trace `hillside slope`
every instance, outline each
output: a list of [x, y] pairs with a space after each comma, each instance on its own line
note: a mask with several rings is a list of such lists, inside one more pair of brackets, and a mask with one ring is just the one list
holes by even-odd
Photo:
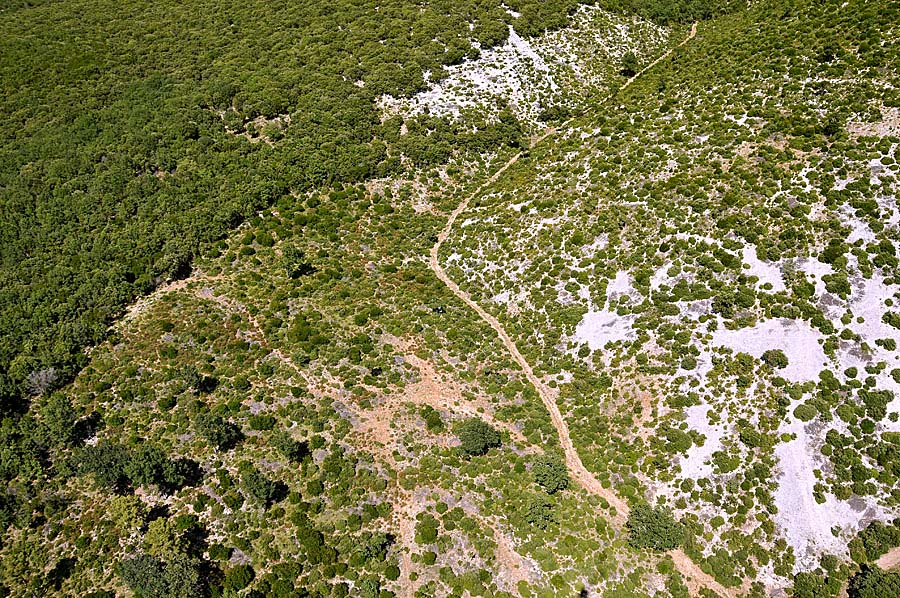
[[540, 375], [559, 384], [559, 402], [586, 465], [621, 491], [668, 503], [693, 529], [688, 553], [728, 585], [759, 578], [770, 588], [788, 585], [794, 572], [816, 570], [824, 554], [848, 559], [848, 544], [870, 521], [896, 518], [898, 490], [893, 472], [898, 361], [893, 311], [897, 263], [896, 82], [897, 45], [890, 7], [863, 3], [775, 3], [701, 26], [696, 42], [631, 87], [615, 106], [602, 105], [588, 118], [577, 120], [560, 141], [534, 149], [528, 161], [518, 163], [467, 212], [444, 247], [442, 259], [451, 278], [502, 322]]
[[[671, 3], [603, 3], [659, 19], [655, 23], [599, 8], [524, 2], [465, 6], [364, 5], [331, 13], [326, 7], [243, 4], [232, 13], [180, 6], [161, 21], [172, 25], [149, 43], [169, 83], [115, 65], [86, 67], [83, 89], [66, 79], [52, 90], [26, 69], [4, 64], [7, 112], [36, 128], [68, 94], [95, 94], [110, 118], [57, 116], [94, 132], [76, 145], [57, 129], [28, 135], [19, 149], [14, 124], [4, 124], [4, 177], [9, 214], [25, 213], [17, 229], [4, 228], [4, 347], [6, 400], [29, 396], [29, 408], [2, 421], [0, 583], [11, 596], [535, 596], [832, 596], [897, 582], [873, 564], [899, 543], [900, 390], [897, 162], [900, 128], [896, 2], [764, 0], [742, 10], [741, 3]], [[130, 33], [153, 10], [122, 4], [63, 27], [93, 35], [83, 51], [123, 59]], [[204, 123], [160, 170], [167, 137], [141, 121], [141, 107], [104, 100], [153, 84], [147, 102], [168, 98], [153, 123], [204, 113]], [[28, 34], [4, 40], [21, 62], [29, 46], [58, 34], [66, 6], [40, 2], [6, 9], [0, 23], [31, 22]], [[325, 116], [331, 107], [364, 113], [356, 135]], [[197, 36], [197, 69], [181, 72], [190, 50], [166, 46], [188, 31]], [[243, 83], [223, 104], [198, 97], [234, 75]], [[183, 244], [177, 275], [158, 269], [161, 248]], [[353, 57], [354, 30], [378, 24], [366, 34], [365, 57]], [[72, 239], [58, 254], [34, 230]], [[141, 138], [151, 155], [110, 145]], [[24, 109], [30, 86], [43, 89], [44, 100]], [[110, 243], [127, 238], [138, 264]], [[65, 165], [65, 185], [43, 175]], [[714, 17], [691, 26], [673, 22], [695, 15]], [[312, 76], [318, 47], [327, 66]], [[55, 151], [84, 157], [79, 168]], [[129, 113], [136, 128], [115, 129]], [[351, 169], [332, 173], [333, 159]]]

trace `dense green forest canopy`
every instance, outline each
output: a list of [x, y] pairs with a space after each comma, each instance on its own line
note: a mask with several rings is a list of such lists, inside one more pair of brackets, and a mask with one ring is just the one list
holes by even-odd
[[609, 9], [637, 14], [661, 23], [679, 22], [684, 23], [712, 18], [716, 16], [733, 12], [746, 8], [747, 0], [682, 0], [678, 1], [666, 0], [605, 0], [603, 4]]

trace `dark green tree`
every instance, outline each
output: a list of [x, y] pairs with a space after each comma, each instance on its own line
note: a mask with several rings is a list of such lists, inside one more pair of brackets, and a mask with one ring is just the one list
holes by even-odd
[[622, 60], [620, 74], [628, 78], [635, 76], [639, 70], [639, 65], [637, 57], [633, 51], [629, 51], [623, 56]]
[[429, 544], [434, 542], [437, 538], [440, 524], [432, 515], [425, 513], [415, 527], [416, 533], [416, 542], [420, 544]]
[[209, 413], [200, 413], [195, 417], [194, 426], [197, 432], [210, 443], [221, 450], [227, 450], [234, 447], [243, 437], [238, 427], [231, 423], [225, 420], [220, 416]]
[[101, 442], [95, 445], [89, 445], [76, 452], [73, 458], [77, 471], [82, 474], [93, 474], [96, 481], [102, 485], [115, 489], [122, 489], [128, 486], [128, 477], [126, 473], [126, 467], [130, 459], [129, 451], [122, 445], [106, 442]]
[[307, 260], [304, 252], [293, 245], [285, 245], [282, 250], [282, 264], [288, 277], [294, 279], [310, 274], [315, 273], [315, 269]]
[[540, 529], [545, 529], [552, 523], [556, 522], [556, 517], [552, 504], [547, 496], [537, 496], [530, 499], [526, 508], [525, 518], [528, 523]]
[[857, 537], [850, 541], [851, 556], [858, 562], [875, 561], [882, 555], [895, 547], [900, 546], [900, 519], [894, 521], [890, 526], [878, 521], [874, 521], [858, 533]]
[[167, 456], [162, 450], [155, 446], [145, 444], [131, 453], [123, 468], [125, 474], [134, 486], [142, 486], [155, 485], [167, 490], [180, 488], [185, 483], [185, 475], [177, 462]]
[[239, 591], [247, 587], [252, 582], [255, 577], [255, 572], [252, 566], [248, 565], [236, 565], [226, 572], [224, 583], [225, 590]]
[[826, 136], [831, 138], [836, 136], [843, 131], [844, 126], [843, 119], [837, 115], [830, 115], [823, 124], [822, 129], [822, 133]]
[[786, 367], [789, 363], [788, 358], [782, 350], [776, 349], [772, 349], [764, 352], [761, 357], [762, 361], [773, 368], [780, 369]]
[[900, 572], [886, 572], [875, 566], [864, 566], [861, 571], [850, 580], [847, 592], [849, 598], [895, 598], [900, 595]]
[[499, 447], [501, 443], [501, 438], [499, 433], [492, 427], [481, 419], [472, 417], [457, 425], [455, 431], [460, 440], [460, 448], [463, 453], [468, 456], [476, 456], [485, 454], [490, 448]]
[[41, 418], [49, 437], [49, 441], [55, 444], [65, 445], [70, 443], [75, 439], [78, 416], [68, 396], [61, 393], [53, 393], [41, 410]]
[[270, 439], [270, 444], [286, 458], [293, 462], [299, 462], [310, 453], [308, 442], [295, 440], [288, 432], [282, 430], [274, 433]]
[[431, 432], [442, 432], [445, 426], [442, 418], [440, 412], [429, 405], [424, 405], [420, 410], [421, 417], [425, 420], [427, 429]]
[[267, 507], [280, 498], [284, 493], [282, 485], [264, 476], [256, 469], [248, 464], [241, 467], [241, 478], [242, 486], [247, 495], [255, 501], [260, 504]]
[[182, 598], [186, 596], [197, 596], [202, 594], [202, 586], [199, 571], [199, 561], [180, 555], [175, 556], [166, 562], [148, 555], [140, 555], [121, 561], [117, 567], [117, 573], [123, 581], [134, 593], [137, 598]]

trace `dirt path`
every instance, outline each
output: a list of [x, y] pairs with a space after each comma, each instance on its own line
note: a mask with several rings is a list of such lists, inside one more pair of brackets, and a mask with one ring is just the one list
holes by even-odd
[[697, 22], [693, 23], [689, 34], [680, 43], [666, 51], [666, 52], [658, 57], [626, 81], [620, 89], [620, 91], [623, 91], [629, 87], [632, 82], [662, 61], [670, 57], [673, 51], [683, 46], [696, 36], [697, 30]]
[[745, 580], [741, 589], [727, 589], [710, 575], [703, 571], [680, 549], [675, 549], [668, 552], [688, 588], [690, 596], [699, 596], [701, 588], [706, 588], [713, 591], [720, 596], [730, 598], [744, 593], [749, 587], [749, 580]]
[[525, 374], [529, 382], [534, 386], [550, 416], [558, 435], [560, 444], [564, 452], [566, 464], [570, 474], [577, 483], [595, 495], [605, 498], [615, 510], [614, 522], [621, 525], [627, 517], [629, 510], [627, 503], [610, 490], [603, 487], [600, 483], [584, 466], [570, 438], [568, 427], [560, 412], [556, 402], [557, 392], [547, 386], [539, 379], [498, 320], [479, 305], [450, 278], [439, 263], [439, 250], [448, 237], [459, 214], [467, 208], [470, 200], [499, 178], [506, 170], [518, 160], [520, 154], [516, 154], [484, 183], [462, 201], [451, 214], [430, 253], [430, 266], [436, 275], [454, 294], [471, 308], [497, 333], [506, 349]]
[[[522, 156], [520, 151], [511, 158], [489, 178], [460, 202], [450, 215], [430, 252], [430, 266], [435, 275], [462, 301], [496, 332], [508, 353], [519, 366], [540, 397], [551, 418], [565, 456], [566, 465], [571, 477], [585, 490], [606, 500], [616, 510], [611, 522], [618, 526], [624, 524], [630, 510], [628, 504], [612, 490], [604, 487], [596, 477], [585, 468], [572, 442], [567, 424], [560, 411], [556, 401], [558, 392], [544, 384], [538, 377], [515, 343], [498, 320], [479, 305], [448, 276], [440, 264], [439, 255], [441, 247], [449, 236], [459, 215], [468, 208], [470, 201], [499, 179]], [[726, 597], [736, 596], [738, 591], [727, 589], [705, 572], [680, 550], [673, 550], [668, 553], [688, 585], [692, 595], [697, 596], [702, 586]], [[696, 22], [684, 40], [648, 65], [624, 84], [622, 90], [628, 87], [635, 79], [660, 62], [670, 56], [675, 49], [684, 45], [696, 35], [697, 27]], [[532, 140], [532, 148], [555, 131], [551, 128]]]
[[403, 489], [398, 482], [396, 486], [395, 503], [395, 510], [393, 516], [393, 528], [397, 530], [397, 543], [399, 547], [399, 567], [401, 571], [402, 587], [404, 591], [403, 598], [413, 598], [420, 582], [410, 579], [410, 575], [415, 569], [411, 556], [417, 549], [417, 544], [415, 540], [416, 515], [422, 510], [422, 505], [415, 500], [414, 493]]
[[[612, 491], [604, 487], [584, 466], [571, 440], [567, 424], [561, 414], [556, 402], [557, 392], [546, 385], [537, 377], [531, 366], [522, 355], [514, 342], [497, 319], [482, 308], [447, 275], [439, 261], [439, 250], [451, 232], [456, 220], [462, 212], [466, 210], [471, 200], [495, 182], [513, 165], [518, 161], [523, 153], [519, 152], [512, 157], [490, 177], [463, 200], [450, 214], [447, 221], [430, 253], [430, 266], [435, 274], [455, 295], [472, 309], [488, 324], [493, 328], [514, 360], [524, 372], [529, 382], [534, 386], [551, 417], [552, 422], [557, 432], [570, 474], [580, 485], [593, 494], [605, 498], [616, 511], [614, 523], [622, 524], [630, 511], [627, 503]], [[621, 89], [627, 88], [635, 79], [672, 54], [673, 50], [684, 45], [696, 35], [697, 25], [694, 23], [688, 36], [676, 46], [670, 49], [628, 80]], [[531, 141], [532, 148], [553, 133], [556, 129], [548, 129]]]
[[877, 559], [875, 563], [880, 569], [887, 570], [897, 568], [900, 564], [900, 547], [892, 549]]

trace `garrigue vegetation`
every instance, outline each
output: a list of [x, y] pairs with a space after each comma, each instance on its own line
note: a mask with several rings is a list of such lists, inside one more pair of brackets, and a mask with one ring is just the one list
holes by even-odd
[[443, 246], [445, 270], [462, 289], [500, 321], [537, 373], [560, 391], [558, 400], [584, 464], [604, 483], [634, 500], [651, 499], [672, 510], [687, 528], [684, 551], [724, 585], [735, 587], [769, 567], [775, 577], [792, 580], [794, 570], [815, 571], [823, 553], [849, 558], [848, 544], [862, 524], [844, 501], [865, 501], [886, 521], [896, 516], [900, 492], [896, 475], [896, 329], [892, 324], [898, 293], [896, 206], [897, 96], [891, 63], [899, 55], [896, 38], [871, 3], [763, 2], [699, 28], [697, 41], [636, 80], [626, 92], [586, 111], [556, 143], [536, 147], [481, 196]]
[[[879, 596], [897, 594], [897, 575], [873, 564], [900, 543], [895, 517], [900, 502], [896, 301], [900, 300], [896, 223], [897, 75], [896, 6], [888, 2], [606, 0], [581, 8], [574, 0], [349, 4], [57, 2], [15, 2], [1, 11], [0, 238], [0, 473], [0, 593], [5, 595], [168, 596], [418, 596], [690, 595], [667, 550], [678, 548], [720, 585], [755, 596], [789, 587], [793, 596]], [[493, 180], [492, 175], [536, 133], [507, 106], [457, 119], [382, 114], [378, 98], [410, 96], [445, 77], [447, 68], [505, 42], [512, 25], [526, 57], [528, 40], [567, 25], [573, 14], [608, 9], [653, 19], [680, 41], [692, 20], [707, 19], [694, 38], [620, 92], [624, 80], [648, 64], [650, 53], [622, 51], [606, 66], [603, 93], [583, 96], [578, 109], [549, 105], [542, 114], [558, 129]], [[499, 320], [556, 399], [585, 467], [632, 507], [623, 532], [615, 527], [611, 505], [569, 476], [555, 428], [532, 384], [486, 324], [434, 277], [426, 260], [447, 215], [478, 188], [438, 256], [453, 280]], [[877, 519], [863, 528], [848, 499]], [[128, 309], [133, 299], [178, 278]], [[528, 57], [524, 67], [542, 73], [540, 61]], [[616, 35], [634, 35], [627, 18]]]

